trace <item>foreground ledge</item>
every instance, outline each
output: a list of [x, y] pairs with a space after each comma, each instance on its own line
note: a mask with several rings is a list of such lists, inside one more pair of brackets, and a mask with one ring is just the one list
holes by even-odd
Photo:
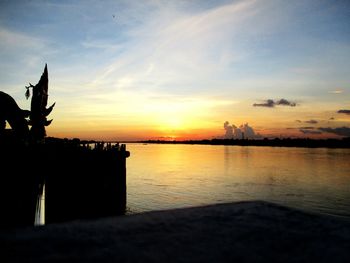
[[322, 215], [310, 214], [266, 202], [256, 201], [214, 205], [210, 206], [151, 212], [126, 216], [106, 218], [93, 221], [77, 221], [69, 223], [56, 224], [40, 227], [25, 228], [0, 232], [0, 262], [7, 262], [189, 262], [231, 262], [235, 261], [264, 262], [350, 262], [350, 221], [343, 219]]

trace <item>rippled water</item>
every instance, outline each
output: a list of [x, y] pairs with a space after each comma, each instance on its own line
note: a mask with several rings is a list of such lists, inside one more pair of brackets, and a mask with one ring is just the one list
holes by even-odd
[[282, 204], [300, 209], [350, 217], [350, 149], [258, 147], [195, 145], [127, 144], [127, 149], [131, 152], [131, 156], [127, 159], [127, 174], [128, 208], [131, 213], [146, 211], [167, 209], [245, 200], [264, 200]]

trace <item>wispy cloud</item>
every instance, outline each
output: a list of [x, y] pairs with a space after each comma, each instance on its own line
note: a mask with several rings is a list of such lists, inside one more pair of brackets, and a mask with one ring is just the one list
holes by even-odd
[[335, 89], [337, 90], [332, 90], [327, 93], [336, 94], [341, 94], [345, 91], [341, 89]]
[[5, 49], [9, 49], [28, 48], [34, 48], [39, 49], [44, 47], [44, 40], [31, 36], [28, 34], [11, 31], [5, 28], [0, 28], [0, 38], [1, 40], [0, 45], [2, 49], [7, 48]]
[[319, 122], [316, 120], [312, 119], [310, 120], [304, 121], [305, 123], [312, 124], [316, 124]]
[[[48, 47], [48, 42], [44, 39], [37, 37], [32, 36], [29, 34], [21, 32], [11, 31], [4, 27], [0, 27], [0, 55], [2, 59], [1, 64], [6, 63], [10, 64], [15, 63], [18, 65], [18, 61], [20, 61], [23, 67], [34, 66], [40, 59], [43, 55], [45, 56], [49, 51]], [[12, 58], [11, 60], [7, 61], [8, 56]]]
[[269, 99], [264, 102], [262, 103], [254, 103], [253, 106], [256, 107], [267, 107], [271, 108], [275, 106], [276, 105], [274, 101], [275, 100]]
[[304, 134], [322, 134], [322, 131], [319, 131], [311, 129], [299, 129], [300, 132]]
[[330, 133], [332, 133], [341, 136], [346, 137], [350, 137], [350, 128], [345, 126], [341, 127], [334, 128], [328, 127], [321, 127], [317, 129], [321, 131], [323, 132]]
[[[99, 72], [97, 78], [90, 84], [94, 86], [108, 85], [117, 89], [121, 87], [118, 82], [126, 77], [130, 80], [127, 88], [137, 89], [144, 88], [170, 93], [185, 93], [212, 89], [214, 85], [211, 76], [215, 75], [224, 77], [225, 69], [232, 63], [241, 59], [244, 54], [242, 50], [238, 49], [235, 40], [235, 35], [240, 34], [242, 24], [255, 14], [256, 1], [241, 1], [194, 13], [184, 12], [175, 6], [160, 5], [153, 12], [152, 16], [140, 26], [130, 28], [125, 34], [124, 44], [128, 46], [127, 52], [121, 52], [115, 56], [115, 60]], [[83, 45], [91, 46], [90, 42]]]
[[44, 38], [34, 36], [29, 33], [13, 30], [11, 30], [1, 25], [0, 26], [0, 75], [2, 87], [5, 91], [14, 94], [18, 93], [20, 89], [12, 89], [13, 84], [18, 85], [24, 85], [31, 81], [31, 77], [37, 68], [43, 69], [47, 58], [56, 51], [50, 48], [50, 42]]
[[340, 110], [338, 110], [337, 113], [345, 114], [350, 115], [350, 110], [344, 109]]
[[294, 102], [289, 101], [285, 99], [276, 100], [268, 99], [265, 102], [261, 103], [254, 103], [253, 106], [256, 107], [267, 107], [272, 108], [278, 105], [284, 106], [288, 106], [295, 107], [297, 104]]

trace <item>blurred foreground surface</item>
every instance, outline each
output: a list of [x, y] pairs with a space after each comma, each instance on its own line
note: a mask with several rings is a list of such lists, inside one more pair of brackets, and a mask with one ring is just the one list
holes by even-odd
[[340, 218], [315, 214], [309, 214], [292, 209], [266, 202], [255, 201], [234, 203], [192, 208], [152, 212], [127, 216], [111, 217], [98, 220], [82, 221], [4, 231], [0, 232], [0, 262], [6, 262], [231, 262], [235, 261], [268, 262], [350, 262], [350, 221]]

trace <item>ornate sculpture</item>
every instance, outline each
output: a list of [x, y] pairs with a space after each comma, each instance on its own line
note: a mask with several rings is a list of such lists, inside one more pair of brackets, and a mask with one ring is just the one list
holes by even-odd
[[48, 77], [47, 64], [46, 64], [42, 75], [38, 83], [34, 87], [30, 82], [28, 87], [27, 85], [26, 98], [28, 99], [30, 95], [29, 88], [33, 88], [33, 93], [31, 103], [31, 107], [29, 125], [31, 125], [30, 134], [32, 139], [39, 141], [43, 139], [46, 135], [45, 127], [51, 124], [52, 120], [47, 120], [47, 116], [51, 113], [52, 110], [55, 105], [55, 103], [48, 108], [46, 108], [48, 99]]
[[[48, 97], [48, 76], [47, 65], [45, 65], [44, 71], [39, 81], [35, 86], [29, 83], [29, 86], [26, 87], [26, 98], [28, 99], [30, 95], [29, 89], [32, 88], [33, 92], [31, 103], [31, 111], [20, 109], [14, 99], [9, 95], [1, 91], [0, 92], [0, 135], [5, 129], [6, 120], [8, 122], [17, 138], [27, 141], [29, 139], [33, 142], [38, 142], [43, 140], [46, 135], [45, 127], [51, 124], [52, 120], [47, 120], [47, 117], [53, 109], [55, 103], [46, 109]], [[32, 125], [29, 131], [28, 125]], [[29, 122], [25, 119], [29, 117]]]

